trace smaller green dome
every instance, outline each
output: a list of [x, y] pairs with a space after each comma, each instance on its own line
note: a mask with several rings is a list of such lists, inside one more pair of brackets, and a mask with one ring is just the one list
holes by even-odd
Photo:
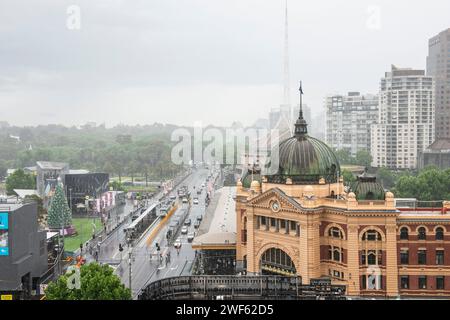
[[250, 168], [245, 171], [241, 178], [241, 182], [244, 188], [250, 188], [251, 186], [252, 181], [258, 181], [260, 184], [262, 181], [261, 170], [258, 168]]
[[351, 185], [351, 189], [355, 194], [357, 200], [385, 200], [385, 192], [381, 184], [377, 182], [375, 176], [369, 176], [366, 172], [359, 176], [358, 175], [358, 179]]

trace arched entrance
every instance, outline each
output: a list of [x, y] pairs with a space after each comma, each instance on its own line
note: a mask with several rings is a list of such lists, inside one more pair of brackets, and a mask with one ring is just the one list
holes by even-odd
[[272, 275], [295, 276], [296, 274], [296, 269], [294, 264], [292, 260], [288, 254], [282, 250], [277, 248], [270, 248], [263, 253], [260, 260], [261, 272], [262, 275]]

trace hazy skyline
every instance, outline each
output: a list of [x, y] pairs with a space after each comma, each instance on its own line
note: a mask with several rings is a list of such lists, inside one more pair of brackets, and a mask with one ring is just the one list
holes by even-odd
[[[93, 121], [111, 126], [119, 123], [132, 124], [170, 123], [191, 126], [197, 120], [205, 124], [230, 125], [234, 120], [250, 126], [257, 118], [267, 117], [269, 110], [283, 101], [284, 0], [208, 0], [122, 1], [118, 0], [76, 1], [43, 1], [3, 0], [0, 5], [0, 120], [16, 125], [30, 125], [56, 123], [71, 125]], [[344, 0], [304, 2], [289, 0], [289, 33], [291, 102], [297, 102], [297, 80], [303, 80], [304, 100], [315, 115], [323, 110], [323, 98], [330, 93], [353, 91], [377, 93], [380, 79], [391, 65], [425, 69], [429, 38], [450, 27], [450, 3], [442, 0], [404, 0], [388, 1]], [[66, 25], [71, 15], [66, 12], [72, 4], [80, 8], [80, 29], [70, 30]]]

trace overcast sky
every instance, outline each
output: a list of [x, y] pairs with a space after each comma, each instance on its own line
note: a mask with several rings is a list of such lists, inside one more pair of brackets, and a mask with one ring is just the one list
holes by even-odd
[[[250, 125], [259, 117], [266, 117], [269, 110], [282, 102], [283, 86], [284, 0], [87, 0], [83, 1], [45, 0], [0, 0], [0, 120], [19, 125], [58, 123], [69, 125], [93, 121], [111, 126], [119, 123], [134, 124], [149, 124], [157, 122], [191, 125], [197, 120], [205, 124], [230, 125], [234, 120]], [[323, 109], [323, 97], [329, 93], [353, 91], [376, 93], [380, 79], [393, 63], [401, 67], [425, 68], [428, 38], [450, 27], [450, 0], [321, 0], [309, 1], [289, 0], [289, 29], [292, 102], [297, 100], [297, 80], [303, 80], [304, 100], [316, 114]], [[77, 12], [66, 13], [72, 4], [80, 8], [80, 29], [76, 23]]]

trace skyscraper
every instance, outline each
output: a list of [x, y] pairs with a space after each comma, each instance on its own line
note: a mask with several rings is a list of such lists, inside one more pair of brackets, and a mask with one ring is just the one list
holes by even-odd
[[337, 150], [344, 149], [348, 150], [354, 157], [358, 151], [363, 150], [370, 152], [370, 125], [376, 123], [378, 118], [378, 96], [369, 94], [362, 95], [358, 92], [350, 92], [346, 95], [333, 95], [327, 96], [325, 101], [326, 113], [326, 141], [328, 145]]
[[371, 152], [373, 159], [372, 165], [376, 167], [385, 166], [389, 168], [406, 169], [412, 169], [416, 168], [419, 153], [428, 147], [434, 141], [434, 83], [432, 77], [425, 76], [425, 70], [416, 70], [408, 68], [398, 68], [392, 65], [391, 72], [386, 72], [385, 77], [381, 79], [379, 98], [379, 112], [377, 124], [371, 126]]
[[429, 39], [429, 51], [427, 59], [427, 76], [433, 76], [435, 83], [435, 127], [436, 139], [450, 139], [450, 28]]

